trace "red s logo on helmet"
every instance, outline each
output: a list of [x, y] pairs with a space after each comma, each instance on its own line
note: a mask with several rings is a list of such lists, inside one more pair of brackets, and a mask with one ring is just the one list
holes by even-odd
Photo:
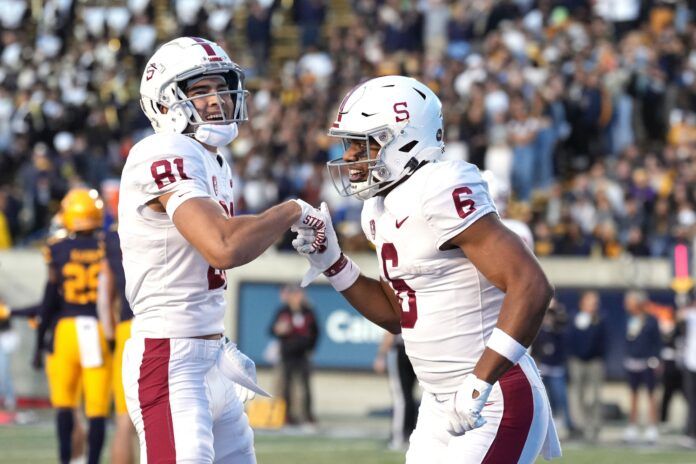
[[[404, 121], [410, 119], [410, 115], [407, 109], [407, 102], [398, 102], [393, 105], [393, 109], [395, 112], [397, 116], [396, 117], [396, 122], [399, 122]], [[397, 108], [401, 106], [403, 106], [403, 108]]]
[[157, 69], [157, 65], [154, 63], [150, 63], [146, 71], [146, 81], [148, 81], [153, 78], [154, 73]]

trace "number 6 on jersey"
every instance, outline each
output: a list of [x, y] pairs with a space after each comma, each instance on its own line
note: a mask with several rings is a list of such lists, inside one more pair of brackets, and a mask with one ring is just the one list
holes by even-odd
[[[399, 301], [401, 312], [401, 328], [414, 328], [418, 317], [416, 296], [416, 292], [402, 279], [394, 279], [390, 278], [387, 269], [387, 261], [391, 261], [392, 268], [398, 267], [398, 254], [396, 248], [393, 243], [383, 243], [381, 250], [381, 255], [383, 266], [384, 275], [390, 283]], [[404, 309], [404, 293], [406, 294], [407, 302], [407, 307]]]

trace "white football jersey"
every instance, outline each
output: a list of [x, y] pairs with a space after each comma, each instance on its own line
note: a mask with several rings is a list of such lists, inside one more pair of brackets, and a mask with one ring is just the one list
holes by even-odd
[[361, 224], [366, 235], [375, 245], [379, 260], [381, 277], [390, 283], [401, 303], [401, 326], [406, 350], [420, 383], [426, 391], [436, 394], [454, 392], [464, 375], [470, 373], [483, 352], [487, 340], [496, 324], [504, 294], [482, 275], [459, 248], [440, 250], [441, 246], [485, 215], [497, 212], [488, 191], [487, 185], [474, 165], [461, 161], [446, 161], [427, 164], [419, 169], [406, 181], [392, 190], [386, 197], [374, 197], [364, 203]]
[[[172, 220], [175, 210], [186, 200], [198, 197], [209, 197], [219, 204], [222, 213], [233, 216], [233, 194], [231, 169], [222, 156], [208, 151], [197, 141], [181, 134], [156, 134], [143, 139], [131, 149], [122, 174], [119, 203], [119, 232], [126, 280], [126, 295], [135, 315], [132, 330], [134, 335], [150, 338], [167, 338], [190, 337], [223, 333], [223, 319], [225, 308], [224, 293], [226, 286], [225, 272], [212, 268], [199, 252], [179, 233]], [[174, 192], [167, 204], [166, 213], [159, 213], [146, 206], [150, 201], [170, 192]]]

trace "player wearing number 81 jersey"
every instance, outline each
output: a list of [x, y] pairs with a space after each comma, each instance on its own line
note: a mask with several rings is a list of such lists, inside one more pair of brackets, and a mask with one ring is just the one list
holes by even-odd
[[405, 348], [424, 393], [415, 430], [411, 436], [406, 459], [407, 464], [533, 463], [541, 452], [548, 458], [561, 454], [546, 394], [533, 360], [525, 352], [536, 335], [553, 290], [535, 258], [514, 233], [501, 224], [486, 185], [476, 167], [463, 161], [440, 161], [444, 149], [441, 106], [436, 94], [415, 79], [399, 76], [386, 76], [368, 81], [351, 90], [342, 101], [329, 134], [342, 140], [345, 150], [342, 158], [328, 163], [329, 170], [337, 190], [344, 195], [355, 195], [364, 200], [361, 225], [368, 239], [375, 244], [379, 262], [380, 281], [363, 276], [355, 264], [341, 253], [326, 210], [326, 230], [315, 231], [327, 241], [318, 252], [305, 245], [315, 236], [313, 227], [300, 228], [293, 244], [312, 264], [304, 284], [322, 271], [336, 289], [363, 315], [393, 333], [402, 332]]
[[246, 120], [244, 73], [216, 43], [194, 37], [182, 37], [164, 44], [150, 59], [141, 78], [141, 106], [156, 132], [132, 147], [122, 174], [119, 201], [119, 231], [126, 282], [126, 296], [134, 314], [130, 338], [126, 343], [123, 356], [123, 382], [129, 416], [138, 432], [142, 463], [177, 462], [255, 464], [253, 436], [237, 392], [240, 385], [262, 393], [257, 384], [254, 363], [222, 338], [226, 282], [224, 269], [240, 266], [256, 258], [296, 222], [308, 221], [317, 211], [302, 201], [287, 201], [258, 215], [234, 216], [232, 170], [217, 149], [229, 143], [237, 136], [237, 124]]
[[158, 213], [147, 207], [147, 203], [167, 192], [171, 194], [168, 207], [172, 210], [190, 198], [210, 198], [217, 203], [222, 215], [234, 215], [232, 180], [230, 167], [221, 155], [208, 152], [202, 145], [191, 138], [177, 134], [155, 134], [136, 144], [130, 152], [124, 171], [119, 203], [119, 234], [124, 255], [123, 263], [126, 274], [126, 294], [135, 315], [132, 330], [133, 335], [154, 338], [176, 338], [223, 332], [225, 273], [212, 267], [204, 258], [176, 229], [166, 213]]

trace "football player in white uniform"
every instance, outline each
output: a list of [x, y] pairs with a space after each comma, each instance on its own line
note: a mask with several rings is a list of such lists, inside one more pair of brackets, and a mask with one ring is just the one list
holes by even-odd
[[[329, 135], [342, 139], [345, 149], [343, 158], [329, 162], [328, 168], [338, 192], [365, 200], [362, 215], [363, 232], [375, 246], [379, 260], [380, 280], [368, 279], [339, 248], [326, 206], [322, 204], [323, 228], [295, 227], [298, 235], [292, 244], [311, 264], [302, 284], [306, 285], [323, 272], [333, 286], [364, 316], [393, 333], [401, 333], [418, 379], [424, 390], [416, 428], [410, 438], [407, 464], [533, 463], [540, 453], [549, 458], [561, 455], [544, 386], [527, 349], [537, 333], [554, 290], [533, 255], [514, 232], [503, 226], [477, 167], [462, 161], [438, 161], [444, 149], [441, 102], [429, 88], [413, 78], [389, 76], [369, 80], [350, 91], [342, 101]], [[317, 238], [326, 242], [317, 248]]]
[[256, 384], [254, 363], [238, 351], [234, 344], [223, 340], [224, 293], [226, 286], [225, 269], [240, 266], [256, 258], [296, 222], [312, 223], [310, 215], [318, 211], [302, 201], [287, 201], [258, 215], [234, 216], [231, 168], [217, 150], [234, 140], [239, 122], [246, 120], [244, 73], [217, 44], [200, 38], [182, 37], [162, 45], [147, 63], [141, 82], [141, 106], [157, 132], [132, 147], [122, 174], [119, 208], [119, 230], [126, 280], [126, 295], [134, 313], [132, 335], [124, 350], [123, 379], [128, 412], [138, 432], [141, 449], [141, 462], [256, 463], [252, 435], [239, 395], [249, 396], [239, 385], [263, 393]]

